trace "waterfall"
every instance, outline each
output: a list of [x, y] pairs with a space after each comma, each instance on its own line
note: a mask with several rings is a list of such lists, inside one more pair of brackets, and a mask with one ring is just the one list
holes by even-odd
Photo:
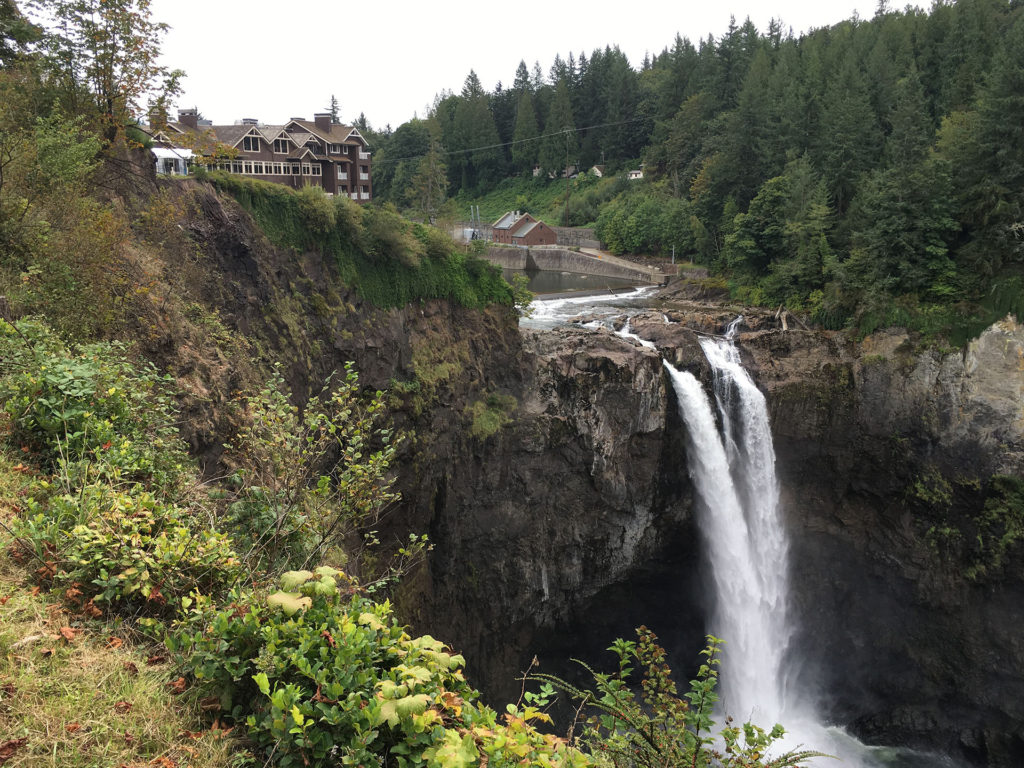
[[[735, 319], [724, 338], [703, 338], [699, 341], [713, 372], [715, 408], [698, 379], [662, 360], [677, 397], [680, 414], [687, 428], [688, 470], [699, 497], [697, 518], [708, 552], [715, 589], [715, 602], [708, 630], [724, 640], [719, 693], [719, 716], [732, 715], [739, 723], [749, 721], [768, 728], [778, 721], [788, 728], [781, 749], [811, 748], [838, 756], [848, 768], [873, 768], [877, 766], [955, 766], [954, 760], [897, 749], [868, 747], [837, 728], [823, 726], [807, 703], [786, 694], [783, 661], [792, 631], [787, 609], [788, 581], [788, 541], [780, 514], [774, 450], [765, 398], [743, 367], [734, 340], [740, 318]], [[621, 334], [633, 337], [628, 325]]]
[[709, 340], [705, 352], [716, 374], [715, 394], [721, 413], [723, 431], [733, 437], [725, 442], [719, 431], [710, 401], [696, 377], [665, 362], [688, 433], [689, 471], [700, 498], [698, 517], [712, 566], [716, 600], [709, 631], [725, 640], [720, 695], [721, 708], [741, 722], [752, 720], [770, 725], [780, 718], [784, 701], [781, 689], [782, 659], [788, 639], [786, 615], [786, 545], [777, 510], [778, 490], [774, 472], [774, 458], [764, 398], [742, 368], [726, 364], [732, 342]]

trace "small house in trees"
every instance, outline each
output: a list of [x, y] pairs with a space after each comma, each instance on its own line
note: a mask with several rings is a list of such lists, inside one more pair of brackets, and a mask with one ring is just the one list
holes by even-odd
[[644, 178], [643, 169], [629, 170], [627, 176], [629, 180], [638, 180]]
[[371, 156], [367, 142], [355, 127], [332, 122], [331, 113], [316, 113], [312, 122], [296, 116], [283, 125], [267, 125], [253, 118], [246, 118], [233, 125], [206, 125], [201, 122], [196, 109], [179, 110], [178, 120], [152, 129], [154, 137], [163, 148], [189, 147], [205, 157], [210, 167], [233, 173], [250, 176], [296, 188], [303, 186], [319, 186], [329, 194], [344, 194], [357, 201], [366, 202], [372, 198]]
[[535, 219], [530, 214], [517, 211], [510, 211], [502, 216], [492, 227], [492, 239], [496, 242], [525, 247], [556, 244], [557, 236], [554, 230], [545, 223]]

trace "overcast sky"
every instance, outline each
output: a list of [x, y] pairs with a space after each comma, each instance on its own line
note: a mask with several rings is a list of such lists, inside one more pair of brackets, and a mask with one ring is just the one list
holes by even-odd
[[878, 0], [634, 0], [624, 3], [520, 0], [472, 2], [437, 0], [347, 3], [336, 0], [152, 0], [153, 17], [172, 26], [163, 43], [164, 62], [188, 73], [178, 107], [196, 107], [216, 124], [229, 124], [248, 116], [266, 123], [281, 123], [292, 117], [312, 118], [313, 113], [326, 110], [332, 93], [339, 99], [341, 120], [350, 124], [362, 111], [374, 128], [396, 127], [416, 115], [423, 117], [440, 90], [459, 91], [471, 67], [489, 91], [498, 81], [511, 86], [518, 63], [539, 61], [546, 76], [556, 53], [563, 57], [617, 44], [636, 68], [646, 55], [670, 46], [677, 32], [695, 42], [711, 33], [718, 39], [728, 28], [730, 13], [741, 23], [748, 15], [762, 32], [773, 16], [797, 33], [848, 19], [855, 11], [864, 19], [873, 17]]

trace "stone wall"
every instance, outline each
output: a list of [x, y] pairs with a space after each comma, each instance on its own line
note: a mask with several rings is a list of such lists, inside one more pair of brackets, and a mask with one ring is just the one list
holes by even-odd
[[483, 257], [487, 260], [504, 268], [523, 270], [557, 271], [617, 278], [645, 283], [651, 282], [651, 277], [648, 271], [630, 267], [623, 264], [604, 260], [587, 254], [559, 248], [532, 248], [528, 249], [491, 247]]

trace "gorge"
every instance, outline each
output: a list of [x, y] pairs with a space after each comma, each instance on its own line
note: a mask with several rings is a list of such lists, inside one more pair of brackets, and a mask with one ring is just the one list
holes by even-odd
[[[657, 351], [598, 327], [519, 328], [512, 308], [470, 309], [436, 298], [389, 309], [375, 307], [341, 283], [327, 257], [272, 246], [241, 207], [201, 185], [180, 188], [192, 200], [182, 231], [201, 248], [201, 259], [173, 263], [163, 274], [186, 300], [215, 314], [230, 331], [283, 363], [282, 372], [299, 400], [346, 360], [354, 360], [367, 386], [390, 389], [396, 423], [416, 433], [400, 455], [398, 485], [403, 495], [381, 535], [428, 532], [435, 547], [424, 570], [408, 582], [400, 610], [415, 629], [442, 638], [467, 656], [470, 679], [494, 701], [515, 700], [521, 684], [515, 679], [536, 654], [545, 670], [561, 670], [569, 657], [601, 665], [604, 647], [643, 623], [658, 633], [682, 677], [703, 644], [713, 587], [695, 515], [698, 494], [688, 475], [687, 433], [661, 359], [695, 376], [711, 392], [714, 374], [700, 343], [701, 334], [722, 334], [738, 312], [725, 302], [692, 297], [685, 285], [607, 307], [573, 306], [583, 324], [624, 327], [657, 346]], [[903, 746], [953, 756], [973, 765], [1018, 766], [1024, 753], [1024, 650], [1020, 643], [1022, 577], [1012, 517], [994, 518], [992, 508], [1010, 505], [1002, 477], [1023, 475], [1024, 330], [1012, 318], [994, 325], [963, 350], [937, 350], [893, 329], [856, 341], [841, 333], [782, 327], [771, 313], [745, 311], [735, 348], [765, 398], [773, 431], [782, 518], [790, 537], [790, 613], [795, 631], [786, 657], [799, 660], [798, 690], [820, 692], [808, 706], [870, 743]], [[256, 376], [205, 344], [201, 326], [173, 314], [157, 321], [142, 343], [145, 352], [181, 385], [186, 439], [214, 468], [231, 421], [230, 393]], [[480, 413], [494, 414], [498, 429], [477, 429]]]

